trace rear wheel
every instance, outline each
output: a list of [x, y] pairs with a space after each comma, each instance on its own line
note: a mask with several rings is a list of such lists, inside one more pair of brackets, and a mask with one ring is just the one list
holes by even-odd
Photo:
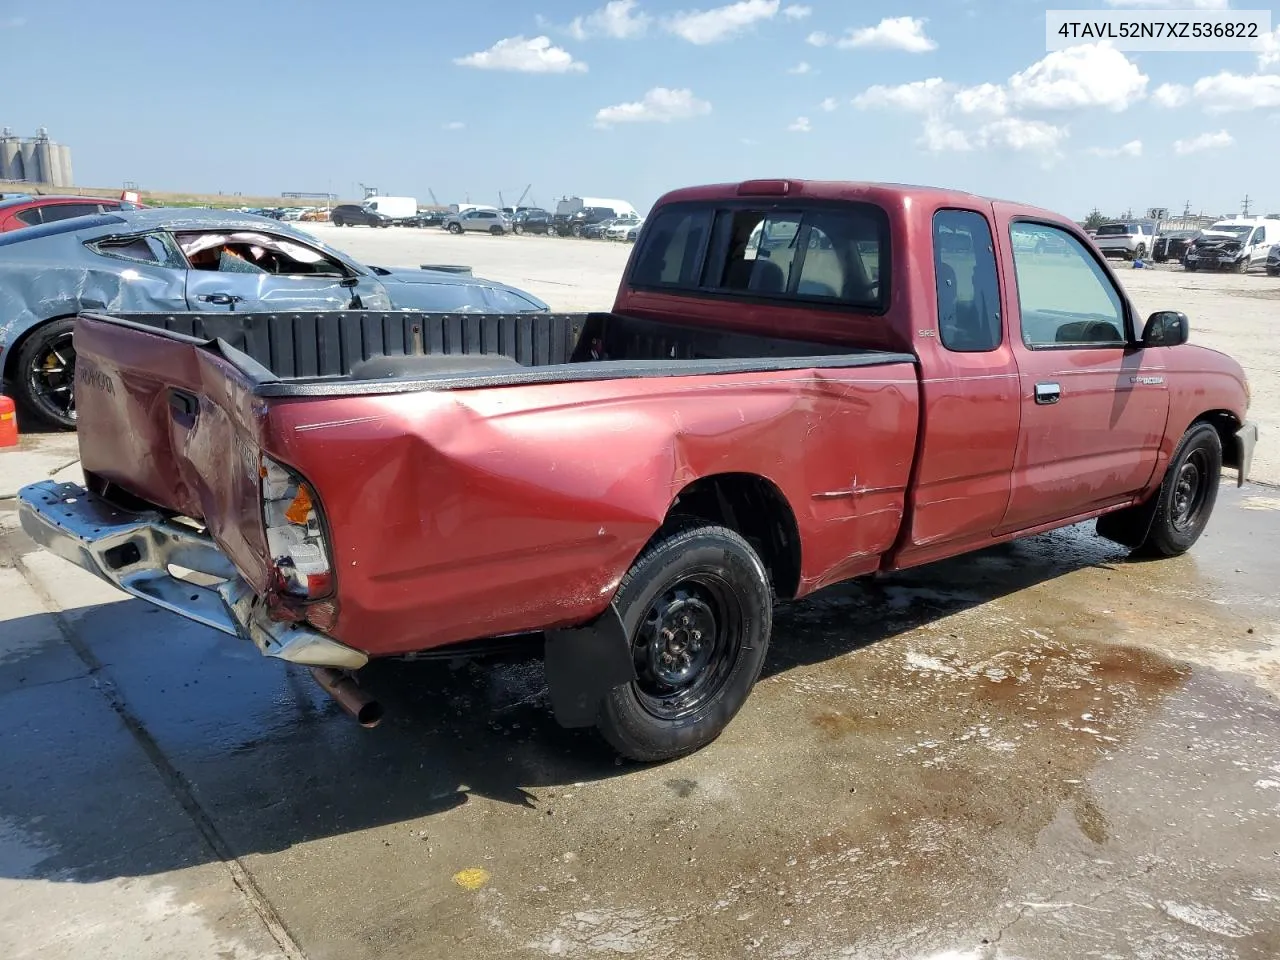
[[1146, 245], [1140, 243], [1136, 248], [1134, 254], [1134, 259], [1143, 259], [1146, 254]]
[[502, 227], [498, 226], [492, 226], [490, 230], [491, 235], [498, 236], [502, 236], [504, 232]]
[[26, 410], [45, 425], [74, 430], [77, 423], [74, 388], [76, 355], [73, 342], [74, 319], [68, 318], [49, 323], [39, 328], [28, 337], [17, 358], [17, 398]]
[[1184, 434], [1159, 491], [1153, 519], [1145, 540], [1136, 550], [1140, 555], [1172, 557], [1184, 553], [1199, 539], [1213, 511], [1220, 484], [1222, 464], [1222, 446], [1217, 430], [1209, 423], [1196, 423]]
[[614, 601], [627, 633], [638, 679], [609, 693], [596, 720], [599, 731], [618, 752], [631, 759], [648, 762], [671, 759], [701, 748], [719, 736], [744, 703], [758, 677], [766, 655], [772, 624], [772, 593], [764, 566], [752, 547], [734, 531], [716, 525], [679, 528], [650, 546], [622, 580]]

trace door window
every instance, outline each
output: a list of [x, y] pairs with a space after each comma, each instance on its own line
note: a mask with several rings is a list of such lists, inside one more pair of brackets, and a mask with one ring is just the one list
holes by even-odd
[[107, 238], [93, 242], [87, 245], [98, 254], [109, 257], [182, 269], [181, 258], [175, 256], [161, 235], [147, 235], [145, 236]]
[[42, 208], [42, 214], [43, 222], [48, 223], [77, 217], [97, 214], [101, 212], [97, 203], [67, 203], [63, 204], [52, 204]]
[[272, 275], [345, 278], [350, 274], [342, 264], [317, 250], [294, 240], [256, 231], [212, 231], [176, 234], [176, 238], [192, 269], [217, 272], [242, 273], [264, 273]]
[[[1071, 233], [1049, 225], [1015, 222], [1010, 227], [1023, 342], [1031, 348], [1068, 347], [1116, 347], [1126, 345], [1126, 317], [1122, 299], [1112, 282], [1095, 259]], [[1063, 241], [1066, 248], [1053, 254], [1037, 253], [1035, 240], [1047, 234]]]
[[947, 349], [958, 352], [982, 352], [994, 350], [1003, 340], [1000, 311], [999, 288], [992, 236], [986, 218], [975, 211], [943, 210], [935, 214], [933, 232], [940, 340]]

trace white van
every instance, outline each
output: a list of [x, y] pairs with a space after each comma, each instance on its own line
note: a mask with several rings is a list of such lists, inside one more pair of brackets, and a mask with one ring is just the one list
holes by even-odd
[[1203, 230], [1188, 248], [1184, 261], [1185, 269], [1191, 273], [1202, 268], [1218, 268], [1243, 273], [1254, 267], [1265, 267], [1271, 246], [1280, 241], [1280, 220], [1259, 217], [1255, 218], [1233, 218], [1220, 221]]
[[410, 197], [376, 196], [367, 199], [362, 205], [363, 209], [396, 219], [400, 219], [415, 216], [418, 211], [417, 199]]

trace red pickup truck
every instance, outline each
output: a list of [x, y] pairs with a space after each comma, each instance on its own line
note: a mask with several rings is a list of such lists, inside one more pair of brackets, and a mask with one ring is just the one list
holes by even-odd
[[141, 598], [255, 643], [264, 654], [307, 665], [346, 709], [370, 725], [379, 711], [352, 674], [371, 658], [458, 654], [501, 641], [543, 651], [553, 712], [565, 726], [596, 726], [621, 754], [645, 761], [679, 756], [713, 740], [743, 705], [766, 656], [774, 600], [798, 598], [838, 581], [917, 565], [1096, 517], [1099, 534], [1146, 553], [1176, 556], [1195, 544], [1212, 512], [1224, 463], [1246, 479], [1257, 435], [1242, 367], [1223, 354], [1188, 344], [1187, 317], [1171, 310], [1140, 319], [1104, 259], [1077, 224], [1045, 210], [936, 189], [860, 183], [761, 180], [677, 190], [659, 200], [633, 251], [611, 312], [579, 315], [436, 315], [408, 313], [81, 315], [76, 328], [79, 441], [87, 489], [44, 481], [21, 491], [21, 521], [37, 542]]

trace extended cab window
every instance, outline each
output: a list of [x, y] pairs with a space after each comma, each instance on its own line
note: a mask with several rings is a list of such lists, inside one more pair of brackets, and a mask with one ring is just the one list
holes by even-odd
[[[1010, 227], [1023, 341], [1029, 347], [1087, 346], [1091, 347], [1122, 346], [1126, 343], [1124, 307], [1118, 292], [1099, 264], [1071, 233], [1052, 226], [1015, 221]], [[1054, 252], [1044, 252], [1047, 245], [1042, 240], [1053, 239]], [[1066, 248], [1057, 247], [1060, 239]]]
[[888, 230], [883, 211], [863, 204], [784, 209], [737, 207], [723, 210], [695, 204], [665, 209], [649, 222], [631, 281], [637, 286], [675, 287], [712, 294], [848, 304], [870, 308], [879, 307]]
[[663, 210], [652, 222], [630, 279], [636, 286], [692, 288], [697, 287], [697, 274], [711, 221], [711, 210], [704, 208], [670, 208]]
[[986, 218], [977, 212], [961, 210], [942, 210], [935, 214], [933, 232], [940, 340], [947, 349], [959, 352], [981, 352], [993, 350], [1002, 342], [999, 290], [992, 236]]

